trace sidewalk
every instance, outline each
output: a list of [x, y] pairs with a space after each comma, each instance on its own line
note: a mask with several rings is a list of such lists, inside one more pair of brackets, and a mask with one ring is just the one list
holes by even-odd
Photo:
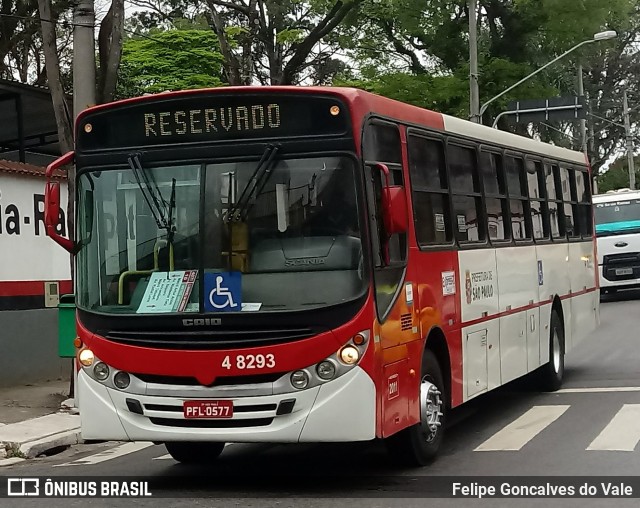
[[70, 381], [52, 381], [33, 385], [12, 387], [0, 387], [0, 466], [11, 464], [27, 458], [32, 458], [58, 447], [67, 446], [81, 442], [80, 433], [80, 418], [73, 406], [73, 399], [68, 399]]

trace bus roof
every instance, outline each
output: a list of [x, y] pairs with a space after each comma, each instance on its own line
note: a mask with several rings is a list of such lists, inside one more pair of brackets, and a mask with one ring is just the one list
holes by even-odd
[[485, 141], [506, 147], [586, 165], [585, 154], [507, 132], [408, 104], [358, 89], [345, 87], [260, 86], [235, 86], [160, 93], [121, 100], [116, 102], [94, 106], [80, 113], [75, 121], [78, 122], [85, 116], [100, 110], [137, 103], [160, 100], [174, 97], [179, 98], [206, 93], [235, 93], [244, 94], [272, 92], [277, 93], [293, 92], [315, 94], [321, 94], [337, 96], [348, 102], [358, 115], [374, 113], [399, 121], [424, 126], [481, 141]]

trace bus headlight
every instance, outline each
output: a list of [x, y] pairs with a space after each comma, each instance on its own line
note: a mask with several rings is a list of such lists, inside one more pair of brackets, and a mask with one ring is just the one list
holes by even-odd
[[316, 371], [319, 377], [324, 380], [330, 380], [335, 376], [336, 372], [336, 368], [333, 362], [327, 360], [320, 362], [317, 366]]
[[360, 354], [357, 348], [351, 345], [346, 345], [340, 352], [340, 358], [345, 364], [349, 365], [353, 365], [359, 361]]
[[94, 361], [94, 353], [89, 349], [84, 349], [79, 352], [78, 357], [79, 362], [83, 365], [83, 366], [88, 367], [92, 365]]
[[130, 382], [130, 375], [126, 372], [120, 371], [115, 374], [113, 381], [114, 385], [119, 389], [125, 389], [129, 386]]
[[291, 383], [294, 387], [298, 389], [302, 389], [306, 388], [309, 383], [309, 378], [308, 374], [304, 371], [299, 371], [292, 372], [291, 379]]
[[100, 381], [104, 381], [108, 378], [110, 370], [106, 364], [102, 362], [97, 362], [93, 369], [93, 373], [96, 379]]

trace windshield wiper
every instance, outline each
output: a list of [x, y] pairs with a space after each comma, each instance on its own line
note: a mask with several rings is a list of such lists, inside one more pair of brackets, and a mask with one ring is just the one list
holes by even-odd
[[268, 145], [265, 150], [249, 181], [243, 190], [236, 204], [229, 209], [226, 218], [226, 222], [245, 220], [251, 206], [262, 191], [269, 179], [272, 173], [272, 164], [280, 147], [277, 145]]
[[167, 230], [168, 242], [172, 242], [174, 231], [172, 220], [172, 216], [175, 205], [175, 192], [176, 180], [172, 179], [172, 188], [170, 202], [166, 202], [161, 193], [157, 183], [151, 174], [142, 166], [139, 153], [128, 155], [128, 162], [143, 196], [149, 207], [158, 228]]

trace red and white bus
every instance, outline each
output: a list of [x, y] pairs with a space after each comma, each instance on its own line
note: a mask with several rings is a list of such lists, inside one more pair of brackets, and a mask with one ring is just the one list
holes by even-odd
[[76, 238], [57, 237], [57, 190], [54, 182], [47, 189], [48, 227], [51, 237], [76, 254], [78, 394], [84, 439], [162, 442], [178, 462], [215, 460], [227, 442], [335, 442], [386, 439], [391, 452], [413, 464], [427, 464], [439, 450], [449, 409], [533, 371], [547, 389], [557, 389], [562, 382], [565, 353], [597, 326], [599, 305], [588, 166], [582, 154], [352, 89], [281, 87], [231, 87], [147, 96], [90, 108], [77, 119], [75, 149], [50, 167], [50, 171], [76, 161]]

